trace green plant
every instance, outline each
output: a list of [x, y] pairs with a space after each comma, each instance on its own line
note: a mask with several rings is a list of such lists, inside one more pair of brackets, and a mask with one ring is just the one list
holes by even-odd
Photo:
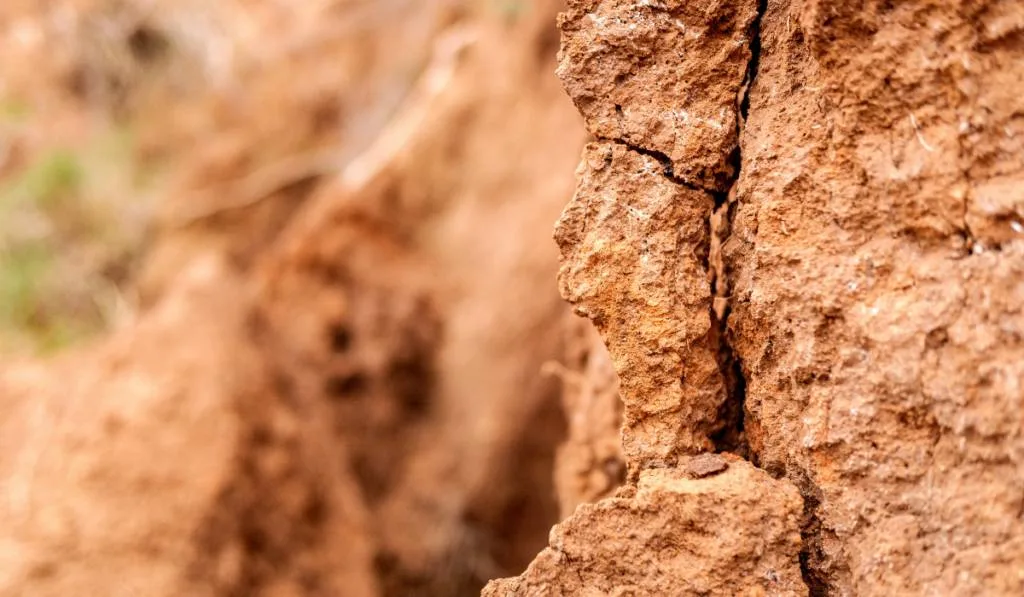
[[19, 123], [28, 118], [31, 113], [31, 109], [28, 103], [12, 98], [4, 98], [0, 100], [0, 123]]
[[494, 10], [503, 16], [507, 21], [513, 22], [519, 19], [525, 11], [527, 7], [527, 3], [523, 0], [491, 0], [491, 5]]
[[61, 208], [64, 203], [75, 198], [81, 190], [84, 178], [84, 171], [77, 155], [72, 151], [65, 149], [58, 149], [51, 152], [38, 161], [23, 174], [22, 184], [28, 200], [45, 210], [53, 210]]
[[145, 201], [141, 189], [149, 179], [137, 164], [131, 136], [125, 129], [115, 127], [91, 138], [80, 146], [51, 148], [36, 153], [27, 164], [0, 181], [0, 351], [47, 353], [88, 337], [105, 328], [116, 311], [116, 283], [103, 275], [110, 263], [131, 254], [141, 240], [140, 209], [129, 202]]
[[38, 303], [41, 284], [52, 264], [53, 258], [45, 246], [39, 243], [32, 243], [4, 251], [0, 256], [0, 321], [6, 326], [16, 325], [31, 319], [33, 310]]

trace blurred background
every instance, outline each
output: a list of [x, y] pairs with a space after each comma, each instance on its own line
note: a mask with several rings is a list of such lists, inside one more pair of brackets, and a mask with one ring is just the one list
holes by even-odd
[[[0, 223], [2, 310], [0, 314], [0, 343], [5, 351], [47, 353], [89, 338], [128, 319], [140, 306], [133, 286], [155, 226], [155, 215], [170, 202], [212, 212], [242, 200], [231, 186], [248, 176], [277, 173], [267, 185], [287, 185], [312, 170], [325, 177], [338, 172], [373, 141], [402, 105], [430, 60], [433, 41], [442, 30], [457, 22], [493, 15], [515, 20], [529, 2], [274, 1], [77, 1], [44, 2], [12, 0], [0, 8], [3, 28], [0, 52]], [[281, 212], [273, 227], [282, 228], [287, 213]]]
[[[614, 373], [591, 329], [571, 315], [557, 294], [552, 224], [570, 197], [585, 131], [554, 75], [559, 2], [551, 0], [4, 0], [0, 19], [0, 595], [474, 595], [489, 578], [517, 574], [546, 543], [549, 527], [581, 502], [609, 494], [623, 479]], [[564, 405], [582, 413], [567, 422]]]

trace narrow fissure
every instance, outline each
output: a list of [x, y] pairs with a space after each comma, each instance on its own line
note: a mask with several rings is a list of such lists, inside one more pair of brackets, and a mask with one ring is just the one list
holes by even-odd
[[[963, 196], [959, 222], [955, 232], [961, 243], [960, 252], [964, 258], [984, 251], [986, 247], [981, 244], [968, 223], [973, 185], [970, 169], [971, 160], [967, 150], [965, 136], [971, 132], [972, 126], [969, 115], [977, 112], [974, 99], [968, 95], [968, 90], [972, 87], [961, 85], [954, 77], [950, 82], [951, 87], [959, 93], [959, 100], [956, 110], [957, 118], [961, 125], [956, 137], [957, 143], [957, 162], [966, 188]], [[918, 123], [912, 111], [908, 106], [907, 111], [911, 116], [911, 123], [920, 142], [922, 138]]]
[[984, 250], [983, 246], [979, 244], [968, 222], [972, 184], [969, 168], [964, 165], [967, 161], [965, 157], [966, 150], [962, 133], [957, 135], [958, 148], [958, 160], [960, 164], [961, 173], [967, 188], [963, 198], [959, 224], [956, 234], [960, 237], [962, 245], [961, 252], [963, 256], [970, 256], [976, 252]]
[[[712, 322], [718, 326], [713, 336], [718, 338], [719, 362], [728, 393], [728, 399], [723, 407], [723, 430], [719, 432], [723, 442], [716, 441], [716, 450], [734, 452], [758, 466], [756, 454], [752, 454], [744, 433], [745, 400], [747, 383], [742, 361], [730, 342], [728, 323], [730, 312], [731, 289], [729, 283], [727, 259], [720, 253], [732, 230], [736, 207], [735, 186], [740, 177], [742, 164], [741, 136], [749, 115], [751, 90], [759, 71], [762, 46], [761, 39], [761, 22], [767, 10], [767, 0], [758, 0], [757, 14], [751, 26], [750, 41], [750, 60], [739, 100], [736, 125], [737, 145], [732, 157], [735, 175], [728, 192], [721, 196], [716, 196], [716, 215], [712, 219], [713, 243], [718, 245], [719, 257], [711, 261], [714, 265], [712, 289], [715, 303], [712, 309]], [[799, 558], [802, 579], [812, 597], [822, 596], [828, 594], [828, 586], [816, 568], [822, 560], [820, 549], [821, 524], [817, 511], [821, 500], [812, 482], [798, 483], [804, 500], [804, 515], [800, 525], [801, 547]]]
[[750, 26], [749, 39], [750, 58], [737, 102], [736, 133], [736, 147], [730, 157], [734, 176], [726, 192], [714, 193], [715, 209], [711, 221], [712, 245], [712, 290], [713, 302], [711, 310], [712, 332], [710, 337], [717, 350], [718, 363], [725, 387], [727, 397], [719, 412], [720, 429], [712, 437], [717, 452], [732, 452], [752, 462], [756, 455], [752, 454], [746, 436], [744, 422], [747, 381], [742, 361], [732, 345], [729, 337], [728, 320], [731, 310], [731, 289], [729, 284], [728, 267], [723, 251], [731, 232], [736, 209], [735, 189], [741, 175], [742, 161], [741, 138], [750, 107], [750, 92], [759, 71], [761, 47], [761, 21], [767, 9], [767, 0], [758, 0], [757, 13]]
[[748, 117], [750, 104], [750, 90], [759, 71], [762, 46], [761, 41], [761, 26], [762, 20], [767, 10], [767, 0], [758, 0], [757, 14], [751, 24], [750, 47], [751, 56], [748, 65], [745, 84], [742, 90], [742, 97], [739, 104], [740, 120], [737, 121], [737, 131], [741, 132], [743, 124]]
[[811, 481], [806, 477], [797, 483], [803, 497], [804, 503], [801, 524], [801, 539], [802, 545], [799, 555], [799, 562], [803, 581], [809, 592], [809, 597], [825, 597], [828, 593], [828, 583], [818, 569], [824, 558], [822, 553], [820, 537], [821, 533], [821, 524], [817, 513], [821, 502], [820, 493]]

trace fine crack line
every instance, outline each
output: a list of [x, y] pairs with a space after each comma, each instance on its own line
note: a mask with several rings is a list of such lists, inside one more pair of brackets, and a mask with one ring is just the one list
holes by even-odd
[[595, 135], [595, 139], [599, 141], [613, 143], [624, 146], [628, 149], [656, 160], [662, 167], [662, 173], [665, 178], [678, 185], [694, 191], [705, 193], [717, 198], [720, 193], [714, 189], [704, 187], [686, 180], [678, 176], [674, 172], [674, 168], [671, 159], [664, 153], [632, 144], [622, 139], [606, 137]]
[[[742, 91], [743, 96], [740, 101], [739, 110], [741, 120], [737, 119], [737, 134], [742, 132], [743, 125], [748, 117], [750, 104], [750, 92], [759, 71], [762, 46], [761, 41], [761, 23], [767, 8], [767, 0], [758, 0], [757, 13], [751, 25], [750, 42], [750, 47], [751, 56], [748, 62], [745, 84]], [[738, 169], [735, 179], [739, 177]], [[736, 141], [739, 143], [739, 136]]]
[[[970, 171], [969, 160], [967, 155], [968, 151], [965, 142], [965, 133], [970, 130], [970, 122], [968, 121], [967, 130], [962, 129], [957, 132], [957, 153], [958, 165], [965, 184], [964, 196], [962, 202], [962, 209], [960, 214], [960, 225], [957, 232], [961, 238], [963, 256], [969, 256], [985, 249], [979, 242], [969, 223], [970, 211], [973, 189], [973, 181]], [[959, 105], [954, 113], [961, 122], [964, 117]], [[970, 102], [965, 92], [961, 91], [961, 104]], [[954, 85], [955, 88], [960, 89], [960, 85]], [[917, 132], [916, 121], [915, 117], [915, 132]], [[970, 109], [966, 113], [971, 114]]]

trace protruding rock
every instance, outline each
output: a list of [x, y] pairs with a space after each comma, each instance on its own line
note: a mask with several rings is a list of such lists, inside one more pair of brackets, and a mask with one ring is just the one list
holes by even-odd
[[719, 474], [728, 469], [729, 463], [726, 457], [720, 454], [706, 453], [688, 459], [683, 468], [687, 475], [691, 478], [696, 479], [703, 478]]
[[562, 214], [554, 233], [563, 257], [559, 277], [561, 294], [596, 325], [606, 342], [621, 383], [620, 389], [625, 405], [623, 436], [624, 450], [630, 469], [673, 464], [680, 453], [700, 453], [713, 447], [709, 438], [726, 393], [711, 341], [711, 298], [708, 274], [709, 221], [714, 201], [708, 194], [677, 184], [665, 176], [662, 165], [655, 159], [613, 142], [594, 143], [585, 148], [575, 197]]
[[685, 2], [681, 0], [572, 0], [559, 22], [563, 37], [558, 74], [585, 119], [590, 131], [600, 138], [615, 139], [669, 157], [677, 175], [692, 185], [725, 192], [736, 173], [730, 159], [737, 145], [737, 124], [738, 101], [750, 56], [750, 30], [757, 12], [755, 0], [721, 0], [710, 2]]
[[718, 475], [694, 480], [673, 469], [650, 470], [642, 472], [634, 498], [614, 498], [580, 506], [572, 517], [553, 528], [548, 546], [520, 577], [490, 582], [482, 597], [568, 596], [573, 595], [732, 595], [792, 596], [807, 595], [799, 567], [801, 499], [796, 488], [786, 481], [776, 480], [734, 456], [727, 469]]

